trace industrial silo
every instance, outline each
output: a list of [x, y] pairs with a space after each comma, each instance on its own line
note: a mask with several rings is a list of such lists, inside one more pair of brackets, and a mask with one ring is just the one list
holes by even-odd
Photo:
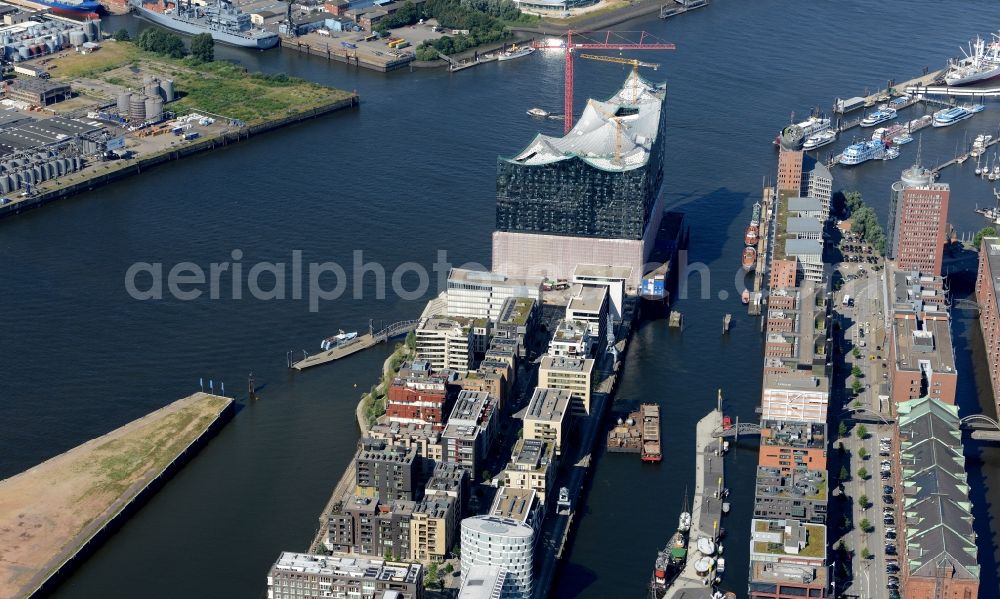
[[128, 113], [128, 118], [135, 120], [145, 120], [145, 98], [138, 94], [133, 94], [130, 98]]
[[130, 103], [132, 94], [128, 92], [121, 92], [118, 97], [117, 106], [119, 114], [124, 117], [127, 117], [129, 110]]
[[162, 118], [163, 100], [158, 96], [154, 97], [148, 97], [145, 101], [145, 119], [152, 122], [159, 122]]
[[86, 37], [86, 41], [99, 41], [98, 32], [97, 26], [94, 21], [90, 20], [84, 22], [84, 32]]
[[160, 85], [157, 79], [153, 78], [152, 80], [145, 83], [144, 88], [145, 94], [150, 97], [157, 98], [161, 97], [160, 94]]
[[74, 166], [74, 171], [79, 170], [82, 166], [82, 160], [79, 156], [72, 158]]
[[170, 79], [162, 80], [160, 85], [163, 92], [163, 97], [166, 102], [171, 102], [175, 100], [174, 82]]
[[86, 34], [81, 30], [74, 30], [69, 32], [69, 41], [72, 46], [77, 47], [82, 45], [86, 41]]
[[66, 174], [66, 166], [62, 159], [55, 159], [52, 163], [55, 169], [56, 176], [62, 176]]

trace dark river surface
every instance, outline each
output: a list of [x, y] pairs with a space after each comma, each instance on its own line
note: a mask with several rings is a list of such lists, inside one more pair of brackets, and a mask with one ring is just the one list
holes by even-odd
[[[126, 292], [125, 273], [135, 262], [208, 264], [228, 261], [240, 249], [245, 272], [259, 261], [290, 263], [296, 249], [307, 262], [337, 261], [350, 273], [356, 250], [391, 274], [408, 261], [429, 267], [443, 251], [449, 263], [489, 263], [494, 216], [496, 158], [518, 152], [538, 132], [559, 133], [560, 122], [531, 120], [524, 112], [533, 106], [561, 110], [563, 56], [546, 52], [451, 74], [436, 69], [380, 75], [284, 50], [253, 54], [220, 47], [217, 54], [269, 73], [283, 72], [361, 93], [361, 108], [310, 121], [175, 164], [0, 222], [0, 477], [9, 476], [197, 390], [199, 378], [225, 381], [229, 393], [244, 396], [248, 370], [255, 371], [263, 399], [245, 408], [211, 443], [59, 589], [57, 597], [264, 597], [266, 572], [281, 550], [304, 550], [315, 532], [318, 515], [358, 440], [354, 409], [359, 393], [373, 383], [389, 349], [384, 346], [303, 374], [285, 370], [286, 351], [317, 350], [320, 339], [338, 330], [365, 330], [369, 319], [391, 321], [418, 317], [424, 301], [376, 295], [373, 275], [312, 313], [305, 298], [283, 300], [235, 299], [227, 283], [217, 299], [137, 301]], [[716, 0], [710, 7], [666, 22], [653, 18], [622, 24], [619, 30], [645, 30], [679, 45], [677, 51], [634, 53], [663, 67], [645, 75], [669, 81], [666, 181], [668, 207], [686, 212], [692, 235], [690, 259], [710, 266], [705, 299], [696, 292], [678, 303], [687, 323], [682, 333], [667, 328], [665, 321], [646, 322], [634, 333], [618, 399], [659, 402], [664, 409], [665, 459], [659, 466], [642, 465], [634, 456], [601, 455], [555, 595], [562, 597], [641, 597], [653, 558], [673, 530], [686, 488], [693, 491], [694, 425], [715, 403], [716, 389], [722, 389], [727, 414], [753, 420], [759, 400], [762, 360], [759, 324], [741, 309], [736, 281], [745, 226], [764, 177], [774, 175], [776, 160], [770, 141], [794, 110], [799, 120], [812, 108], [939, 66], [972, 36], [1000, 25], [1000, 4], [984, 0], [839, 1]], [[756, 446], [742, 442], [727, 462], [734, 511], [722, 523], [729, 531], [725, 586], [745, 594]], [[967, 452], [983, 568], [983, 597], [999, 596], [993, 532], [999, 511], [1000, 449], [969, 446]], [[993, 412], [988, 380], [972, 371], [984, 352], [973, 313], [958, 312], [954, 325], [962, 413]], [[916, 142], [897, 160], [834, 171], [836, 189], [859, 189], [885, 219], [890, 185], [916, 156]], [[993, 203], [991, 186], [972, 177], [972, 163], [946, 170], [941, 179], [953, 185], [949, 221], [964, 234], [983, 226], [973, 207]], [[923, 131], [924, 164], [943, 162], [980, 131], [998, 133], [1000, 106], [993, 103], [982, 113], [951, 128]], [[628, 72], [615, 65], [577, 60], [576, 101], [613, 94]], [[732, 334], [719, 334], [727, 311], [735, 315]], [[106, 30], [139, 21], [114, 18]], [[419, 282], [411, 272], [401, 278], [411, 289]], [[958, 296], [970, 285], [955, 283]]]

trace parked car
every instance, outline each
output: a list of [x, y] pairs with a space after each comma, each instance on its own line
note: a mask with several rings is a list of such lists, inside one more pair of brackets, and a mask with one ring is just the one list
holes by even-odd
[[890, 485], [884, 485], [883, 488], [883, 494], [887, 495], [891, 495], [893, 492], [893, 487]]
[[892, 495], [883, 495], [882, 498], [884, 504], [888, 505], [892, 505], [894, 501], [894, 499]]

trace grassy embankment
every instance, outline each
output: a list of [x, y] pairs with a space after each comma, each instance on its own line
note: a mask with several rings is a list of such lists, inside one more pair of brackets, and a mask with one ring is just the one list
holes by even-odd
[[394, 351], [387, 360], [387, 369], [383, 372], [380, 381], [372, 386], [370, 390], [362, 395], [362, 406], [365, 417], [370, 427], [386, 410], [386, 398], [390, 384], [404, 362], [413, 358], [415, 351], [415, 338], [412, 331], [403, 343], [397, 343]]
[[351, 93], [283, 75], [274, 76], [248, 72], [240, 66], [226, 62], [200, 63], [191, 59], [173, 59], [142, 51], [130, 42], [107, 42], [96, 52], [87, 55], [69, 54], [54, 59], [49, 66], [54, 77], [63, 80], [94, 79], [115, 85], [141, 89], [143, 75], [148, 74], [173, 80], [180, 99], [168, 105], [168, 109], [182, 115], [193, 112], [210, 113], [244, 121], [251, 125], [313, 109], [351, 97]]

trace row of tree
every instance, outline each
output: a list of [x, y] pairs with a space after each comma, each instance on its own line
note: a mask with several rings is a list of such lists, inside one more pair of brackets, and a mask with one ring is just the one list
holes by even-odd
[[442, 27], [469, 32], [426, 41], [416, 49], [417, 60], [433, 60], [438, 58], [437, 53], [453, 54], [474, 48], [480, 45], [500, 41], [510, 36], [505, 22], [520, 20], [523, 15], [511, 0], [429, 0], [419, 5], [407, 0], [399, 10], [381, 20], [375, 27], [375, 31], [385, 34], [391, 29], [411, 25], [423, 19], [435, 18]]
[[[180, 36], [158, 27], [144, 29], [136, 41], [137, 46], [145, 51], [173, 58], [184, 58], [189, 52]], [[191, 57], [200, 62], [212, 62], [214, 58], [214, 40], [210, 33], [202, 33], [194, 36], [191, 41], [190, 52]], [[129, 41], [131, 37], [127, 30], [122, 29], [115, 33], [114, 38], [119, 41]]]

